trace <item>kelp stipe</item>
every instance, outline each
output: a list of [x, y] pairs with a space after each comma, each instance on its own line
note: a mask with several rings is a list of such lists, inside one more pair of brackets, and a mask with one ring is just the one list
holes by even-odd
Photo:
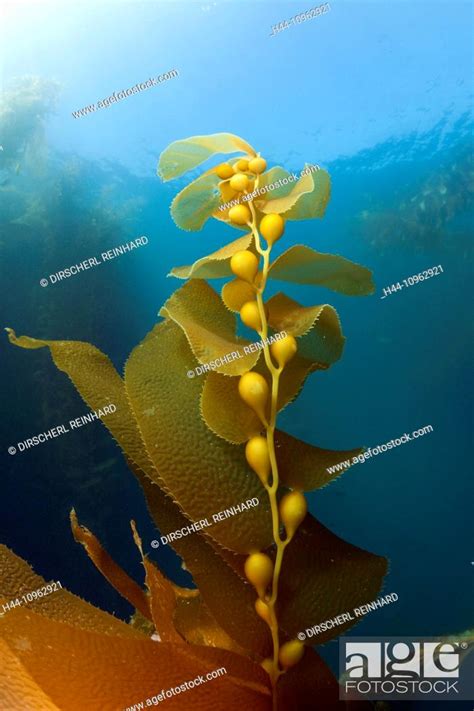
[[[314, 708], [325, 709], [337, 704], [337, 682], [316, 652], [297, 641], [297, 633], [318, 621], [334, 617], [376, 598], [386, 569], [386, 561], [338, 538], [307, 512], [304, 492], [323, 487], [336, 477], [327, 468], [361, 453], [361, 449], [337, 452], [314, 447], [276, 428], [277, 413], [297, 397], [310, 373], [330, 367], [341, 356], [344, 340], [336, 311], [328, 304], [305, 307], [281, 293], [264, 302], [267, 279], [318, 285], [346, 294], [363, 295], [374, 291], [370, 271], [341, 257], [321, 253], [302, 245], [292, 247], [271, 262], [270, 253], [292, 220], [322, 217], [329, 199], [330, 181], [326, 171], [308, 169], [292, 187], [283, 167], [269, 169], [247, 142], [228, 133], [177, 141], [163, 152], [157, 169], [164, 180], [180, 176], [216, 153], [239, 154], [227, 162], [207, 171], [180, 192], [171, 205], [172, 217], [181, 228], [197, 232], [211, 216], [246, 233], [190, 266], [173, 268], [172, 275], [187, 281], [161, 307], [162, 320], [131, 353], [121, 378], [106, 355], [88, 343], [39, 340], [8, 332], [11, 343], [29, 349], [48, 347], [57, 367], [66, 373], [92, 410], [112, 401], [118, 409], [104, 420], [141, 485], [157, 528], [166, 534], [255, 497], [259, 505], [171, 543], [192, 576], [198, 590], [183, 590], [166, 579], [144, 553], [136, 528], [133, 533], [145, 566], [145, 590], [118, 568], [89, 530], [83, 529], [72, 513], [73, 532], [100, 570], [138, 611], [128, 628], [145, 637], [147, 664], [165, 648], [168, 666], [149, 667], [148, 684], [139, 673], [133, 696], [122, 697], [122, 706], [145, 698], [170, 682], [170, 669], [189, 679], [186, 653], [234, 670], [232, 676], [193, 692], [211, 706], [293, 709], [304, 708], [307, 698], [315, 699]], [[236, 335], [236, 312], [259, 334], [263, 349]], [[334, 638], [354, 623], [348, 622], [317, 637], [320, 644]], [[206, 279], [229, 277], [219, 298]], [[208, 371], [204, 378], [186, 376], [197, 364]], [[119, 673], [113, 665], [105, 671], [98, 665], [98, 678]], [[41, 688], [51, 696], [46, 674]], [[238, 203], [220, 210], [224, 201]], [[61, 697], [61, 708], [73, 708]], [[161, 642], [148, 640], [155, 631]], [[273, 191], [259, 191], [272, 184]]]

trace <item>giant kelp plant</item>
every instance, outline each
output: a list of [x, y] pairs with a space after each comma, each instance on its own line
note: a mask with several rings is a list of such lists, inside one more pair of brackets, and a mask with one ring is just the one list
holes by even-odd
[[[266, 161], [245, 141], [229, 133], [195, 137], [171, 144], [160, 156], [158, 171], [163, 180], [175, 179], [218, 153], [235, 156], [202, 174], [179, 193], [170, 207], [176, 225], [186, 230], [199, 230], [211, 216], [244, 231], [245, 235], [189, 266], [175, 268], [171, 274], [187, 281], [161, 308], [162, 320], [130, 354], [122, 379], [104, 353], [84, 342], [34, 340], [7, 329], [11, 343], [29, 349], [48, 347], [58, 369], [66, 372], [91, 410], [113, 402], [118, 410], [104, 420], [142, 486], [157, 528], [165, 535], [255, 497], [260, 505], [170, 542], [197, 584], [195, 591], [176, 587], [144, 554], [136, 526], [131, 526], [146, 569], [145, 590], [123, 572], [71, 512], [72, 530], [99, 569], [138, 611], [127, 626], [62, 591], [32, 609], [13, 609], [0, 622], [3, 656], [12, 675], [22, 672], [35, 682], [34, 694], [45, 694], [55, 704], [44, 708], [72, 709], [80, 693], [82, 709], [114, 709], [146, 699], [163, 687], [179, 684], [193, 671], [225, 666], [229, 674], [222, 680], [193, 691], [193, 707], [222, 709], [292, 709], [317, 708], [338, 707], [336, 681], [315, 651], [298, 640], [298, 631], [374, 599], [379, 590], [387, 562], [338, 538], [308, 513], [304, 492], [324, 486], [334, 477], [326, 468], [359, 453], [361, 449], [338, 452], [317, 448], [276, 429], [278, 412], [297, 397], [310, 373], [326, 369], [341, 357], [344, 340], [336, 311], [329, 305], [303, 306], [281, 293], [264, 302], [268, 279], [320, 286], [349, 295], [366, 295], [374, 291], [370, 271], [339, 256], [323, 254], [305, 245], [293, 246], [271, 261], [272, 249], [291, 221], [322, 217], [329, 199], [330, 181], [325, 170], [307, 168], [292, 187], [289, 173], [279, 166], [267, 170]], [[2, 601], [32, 586], [32, 572], [6, 549], [2, 554], [16, 585], [0, 590]], [[88, 658], [71, 680], [64, 657], [68, 643], [80, 656], [87, 649]], [[245, 325], [258, 333], [260, 347], [236, 335], [236, 312]], [[350, 621], [317, 637], [323, 644], [352, 625]], [[206, 280], [230, 277], [219, 296]], [[188, 377], [198, 362], [208, 372], [204, 379]], [[10, 684], [4, 694], [18, 693], [18, 687]], [[58, 644], [44, 645], [50, 635]], [[58, 664], [52, 679], [47, 670]], [[113, 636], [112, 654], [106, 651]]]

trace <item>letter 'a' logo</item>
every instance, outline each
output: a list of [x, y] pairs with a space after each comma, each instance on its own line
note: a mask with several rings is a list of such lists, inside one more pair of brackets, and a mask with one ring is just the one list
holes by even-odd
[[346, 673], [349, 678], [381, 678], [381, 643], [377, 642], [354, 643], [348, 642], [345, 649], [346, 657]]

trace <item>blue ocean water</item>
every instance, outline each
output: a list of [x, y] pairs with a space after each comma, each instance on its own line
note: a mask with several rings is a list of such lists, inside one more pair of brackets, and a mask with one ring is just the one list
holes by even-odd
[[[92, 341], [121, 368], [129, 352], [155, 323], [159, 308], [178, 283], [165, 277], [173, 266], [188, 263], [236, 237], [233, 229], [210, 221], [200, 233], [182, 233], [169, 217], [169, 202], [186, 180], [163, 185], [155, 175], [158, 155], [171, 141], [193, 135], [227, 131], [243, 136], [272, 163], [299, 171], [307, 161], [325, 167], [332, 177], [332, 197], [324, 220], [291, 224], [279, 250], [300, 243], [345, 256], [372, 269], [378, 290], [373, 297], [345, 297], [322, 289], [274, 284], [303, 304], [332, 303], [338, 311], [347, 341], [343, 358], [328, 371], [312, 375], [300, 397], [281, 417], [281, 427], [315, 445], [337, 449], [378, 445], [429, 424], [434, 432], [353, 468], [328, 487], [309, 496], [311, 511], [342, 538], [391, 560], [384, 591], [398, 593], [399, 601], [367, 616], [352, 635], [445, 635], [472, 628], [472, 519], [468, 502], [472, 494], [472, 411], [470, 406], [472, 329], [472, 214], [473, 206], [471, 5], [463, 2], [333, 2], [329, 13], [270, 37], [273, 25], [309, 8], [299, 2], [204, 2], [137, 2], [62, 4], [5, 3], [0, 75], [6, 103], [0, 116], [0, 233], [2, 324], [36, 337]], [[71, 506], [130, 574], [142, 574], [128, 526], [131, 517], [138, 521], [144, 541], [156, 536], [137, 485], [104, 428], [84, 429], [61, 441], [10, 458], [7, 446], [85, 412], [83, 403], [43, 350], [30, 352], [12, 348], [5, 340], [1, 345], [4, 420], [0, 538], [46, 577], [57, 579], [92, 602], [125, 618], [132, 609], [110, 588], [71, 539], [68, 516]], [[63, 282], [41, 289], [39, 279], [139, 235], [149, 236], [146, 247]], [[179, 77], [77, 119], [71, 113], [175, 67]], [[382, 298], [384, 288], [439, 264], [440, 275]], [[188, 581], [171, 551], [161, 548], [152, 555], [178, 581]], [[20, 90], [18, 77], [35, 76], [46, 84], [26, 82]], [[334, 662], [336, 643], [330, 643], [322, 652]], [[48, 111], [51, 92], [58, 98]]]

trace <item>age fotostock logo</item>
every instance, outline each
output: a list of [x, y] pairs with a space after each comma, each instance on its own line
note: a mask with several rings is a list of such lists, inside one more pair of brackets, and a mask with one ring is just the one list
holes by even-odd
[[448, 698], [455, 700], [469, 700], [473, 698], [473, 660], [468, 654], [470, 645], [465, 641], [449, 641], [429, 638], [386, 638], [382, 641], [369, 638], [344, 637], [340, 639], [340, 699], [396, 700], [401, 698], [406, 699], [439, 700]]

